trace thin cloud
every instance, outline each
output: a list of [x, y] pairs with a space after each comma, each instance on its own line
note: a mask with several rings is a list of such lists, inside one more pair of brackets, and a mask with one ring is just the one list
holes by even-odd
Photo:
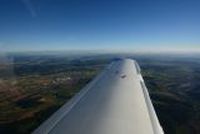
[[37, 17], [37, 14], [33, 5], [31, 2], [31, 0], [21, 0], [22, 2], [30, 13], [32, 17]]

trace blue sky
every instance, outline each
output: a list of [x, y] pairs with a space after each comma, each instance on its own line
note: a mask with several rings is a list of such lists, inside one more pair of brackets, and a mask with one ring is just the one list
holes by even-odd
[[200, 51], [200, 0], [0, 0], [0, 46], [2, 51], [32, 51], [55, 50], [96, 50], [125, 51], [139, 50], [152, 51], [178, 50], [185, 51]]

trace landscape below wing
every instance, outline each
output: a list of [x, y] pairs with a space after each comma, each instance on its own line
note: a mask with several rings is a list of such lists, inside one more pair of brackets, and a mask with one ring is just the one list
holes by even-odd
[[145, 85], [142, 77], [140, 73], [140, 69], [138, 64], [134, 60], [128, 59], [121, 59], [113, 62], [105, 68], [105, 70], [100, 74], [74, 97], [67, 103], [63, 106], [38, 128], [32, 134], [162, 134], [164, 133], [161, 127], [154, 109], [150, 99], [149, 94]]

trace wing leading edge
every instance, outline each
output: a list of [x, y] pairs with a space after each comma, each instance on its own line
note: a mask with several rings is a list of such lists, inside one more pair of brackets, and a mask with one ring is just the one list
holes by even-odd
[[144, 81], [141, 75], [139, 66], [134, 60], [128, 59], [124, 59], [122, 60], [114, 61], [100, 74], [74, 97], [67, 103], [63, 106], [56, 112], [52, 116], [33, 132], [33, 134], [164, 134], [159, 122], [153, 106], [150, 99], [148, 91], [144, 83]]

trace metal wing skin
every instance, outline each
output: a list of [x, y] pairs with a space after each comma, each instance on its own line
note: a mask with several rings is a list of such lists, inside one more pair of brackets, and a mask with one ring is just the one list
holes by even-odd
[[63, 106], [56, 112], [46, 121], [33, 132], [33, 134], [164, 134], [159, 122], [153, 106], [150, 99], [148, 91], [145, 85], [142, 77], [140, 73], [140, 69], [138, 64], [134, 60], [130, 59], [121, 59], [113, 62], [104, 69], [104, 71], [100, 74], [74, 97], [67, 103]]

